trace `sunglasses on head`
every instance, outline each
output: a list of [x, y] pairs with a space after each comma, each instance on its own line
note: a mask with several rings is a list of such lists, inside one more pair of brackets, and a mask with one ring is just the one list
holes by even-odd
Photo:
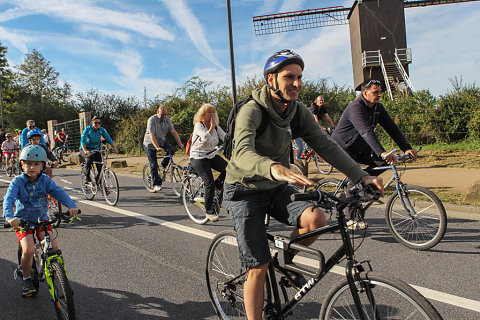
[[371, 80], [364, 86], [367, 87], [371, 85], [371, 84], [380, 85], [381, 85], [381, 82], [377, 80]]

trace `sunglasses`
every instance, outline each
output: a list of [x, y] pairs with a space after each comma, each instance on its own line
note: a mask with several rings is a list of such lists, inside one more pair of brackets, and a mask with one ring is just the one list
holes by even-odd
[[381, 82], [377, 80], [371, 80], [364, 86], [367, 87], [371, 85], [371, 84], [380, 85], [381, 85]]
[[101, 124], [103, 122], [97, 121], [95, 121], [94, 124]]

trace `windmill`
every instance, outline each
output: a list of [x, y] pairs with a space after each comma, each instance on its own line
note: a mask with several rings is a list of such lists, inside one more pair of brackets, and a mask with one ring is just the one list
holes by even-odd
[[404, 8], [421, 7], [426, 6], [476, 1], [480, 0], [355, 0], [351, 8], [341, 6], [299, 11], [252, 17], [256, 36], [322, 27], [349, 24], [354, 83], [354, 89], [359, 90], [362, 83], [367, 80], [374, 79], [382, 80], [390, 98], [393, 99], [393, 92], [400, 91], [410, 93], [415, 91], [409, 76], [408, 66], [412, 61], [411, 49], [407, 47]]

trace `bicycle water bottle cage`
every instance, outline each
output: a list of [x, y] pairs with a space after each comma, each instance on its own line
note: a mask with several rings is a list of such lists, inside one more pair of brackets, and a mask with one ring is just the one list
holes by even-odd
[[[322, 274], [325, 269], [325, 258], [322, 252], [318, 250], [296, 243], [292, 243], [290, 238], [276, 235], [278, 236], [274, 236], [274, 244], [278, 252], [278, 256], [279, 266], [288, 270], [304, 274], [314, 278], [318, 278]], [[312, 267], [308, 269], [304, 267], [299, 266], [293, 263], [286, 263], [285, 255], [287, 254], [289, 249], [293, 249], [310, 255], [315, 256], [315, 260], [319, 262], [318, 268]]]

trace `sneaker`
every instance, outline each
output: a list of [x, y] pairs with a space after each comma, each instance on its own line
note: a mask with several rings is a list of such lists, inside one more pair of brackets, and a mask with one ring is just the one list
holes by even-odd
[[358, 221], [350, 220], [348, 222], [347, 220], [347, 225], [348, 229], [353, 230], [364, 230], [368, 228], [368, 224], [364, 221], [362, 220]]
[[156, 185], [153, 187], [153, 189], [156, 193], [157, 192], [161, 191], [163, 188], [162, 186]]
[[219, 221], [219, 217], [218, 214], [215, 213], [211, 214], [207, 213], [206, 216], [211, 222], [215, 222]]
[[[284, 268], [280, 267], [278, 259], [278, 253], [275, 253], [275, 254], [271, 262], [275, 269], [281, 273], [289, 280], [292, 285], [296, 290], [300, 290], [307, 282], [306, 278], [301, 274]], [[288, 253], [285, 258], [287, 263], [292, 263], [292, 259], [288, 257]]]
[[30, 296], [36, 293], [36, 290], [34, 286], [33, 281], [31, 278], [29, 278], [22, 281], [22, 295], [25, 297]]

